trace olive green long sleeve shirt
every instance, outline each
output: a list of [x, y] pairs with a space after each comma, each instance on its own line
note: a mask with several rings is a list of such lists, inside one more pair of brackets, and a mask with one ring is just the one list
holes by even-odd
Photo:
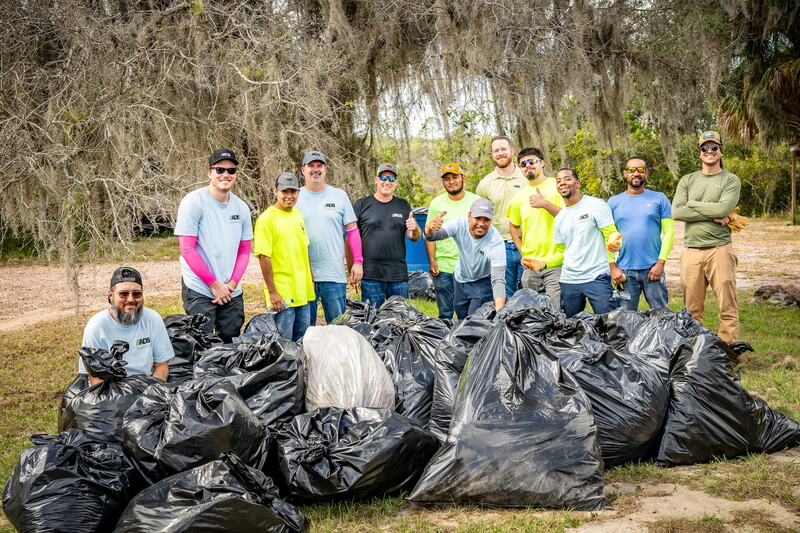
[[705, 175], [700, 171], [685, 175], [679, 181], [672, 204], [673, 219], [685, 222], [684, 246], [693, 247], [720, 246], [731, 243], [731, 229], [713, 221], [728, 215], [739, 202], [741, 189], [741, 182], [738, 176], [723, 170], [717, 174]]

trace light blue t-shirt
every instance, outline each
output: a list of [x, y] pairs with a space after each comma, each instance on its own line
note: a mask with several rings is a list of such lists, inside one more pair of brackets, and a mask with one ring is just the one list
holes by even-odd
[[626, 270], [637, 270], [650, 269], [658, 260], [662, 245], [661, 234], [661, 220], [672, 218], [671, 211], [671, 203], [663, 193], [645, 189], [640, 195], [631, 195], [625, 192], [612, 197], [608, 202], [612, 212], [616, 226], [622, 237], [622, 247], [616, 262], [619, 268]]
[[592, 281], [602, 274], [610, 274], [609, 260], [605, 240], [600, 228], [615, 224], [609, 207], [603, 200], [584, 195], [578, 203], [570, 207], [564, 207], [554, 219], [554, 242], [565, 244], [564, 260], [561, 273], [560, 281], [566, 283], [586, 283]]
[[[154, 362], [162, 363], [174, 357], [174, 351], [162, 318], [155, 310], [143, 308], [140, 319], [135, 325], [123, 326], [114, 320], [107, 309], [96, 314], [90, 319], [85, 328], [81, 347], [99, 348], [109, 351], [115, 340], [126, 341], [129, 345], [129, 350], [123, 355], [123, 359], [129, 363], [124, 367], [128, 375], [141, 374], [152, 375]], [[82, 361], [79, 356], [79, 373], [87, 373]]]
[[344, 264], [345, 250], [344, 240], [345, 226], [357, 220], [349, 198], [343, 190], [327, 184], [321, 192], [312, 192], [305, 187], [301, 188], [296, 206], [303, 215], [307, 234], [310, 242], [308, 251], [312, 274], [315, 282], [328, 282], [347, 283]]
[[[174, 231], [174, 235], [197, 237], [196, 249], [205, 264], [218, 281], [225, 283], [230, 280], [233, 272], [240, 242], [253, 239], [252, 222], [249, 208], [246, 203], [231, 193], [227, 205], [217, 202], [206, 187], [188, 193], [181, 201]], [[190, 268], [183, 257], [180, 257], [182, 278], [187, 287], [210, 298], [214, 298], [211, 288], [202, 281]], [[232, 296], [236, 296], [242, 293], [241, 286], [237, 286]]]
[[469, 232], [469, 219], [465, 216], [460, 216], [443, 224], [441, 229], [431, 237], [437, 236], [444, 232], [455, 241], [458, 249], [458, 257], [454, 273], [454, 280], [460, 283], [466, 283], [476, 281], [491, 275], [492, 268], [502, 267], [504, 272], [506, 265], [506, 257], [505, 244], [495, 226], [490, 226], [488, 233], [482, 239], [475, 239]]

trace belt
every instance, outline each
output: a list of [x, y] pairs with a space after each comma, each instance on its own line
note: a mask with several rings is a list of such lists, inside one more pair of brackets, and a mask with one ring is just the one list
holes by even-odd
[[719, 246], [711, 246], [699, 247], [687, 246], [687, 248], [699, 250], [703, 251], [712, 249], [717, 247]]

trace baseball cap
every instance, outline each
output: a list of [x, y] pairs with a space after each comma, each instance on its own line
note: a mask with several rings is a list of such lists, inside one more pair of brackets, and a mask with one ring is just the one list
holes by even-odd
[[722, 141], [721, 137], [719, 133], [715, 131], [708, 131], [701, 134], [699, 138], [699, 146], [702, 146], [705, 142], [713, 141], [721, 145], [722, 145]]
[[275, 186], [277, 190], [282, 191], [289, 189], [299, 190], [300, 188], [299, 181], [296, 175], [292, 173], [288, 172], [284, 172], [278, 176]]
[[493, 220], [494, 209], [493, 205], [488, 199], [484, 198], [478, 198], [471, 206], [469, 212], [473, 217], [485, 217]]
[[448, 173], [452, 173], [457, 175], [462, 174], [461, 170], [458, 164], [454, 163], [448, 163], [442, 167], [441, 172], [442, 177]]
[[142, 279], [140, 273], [136, 270], [130, 267], [119, 267], [114, 272], [111, 278], [110, 285], [110, 290], [117, 284], [123, 282], [134, 282], [142, 286]]
[[238, 165], [239, 163], [235, 156], [234, 152], [232, 150], [225, 148], [221, 148], [213, 151], [209, 159], [209, 168], [215, 164], [220, 161], [225, 160], [229, 160]]
[[324, 164], [326, 164], [325, 156], [319, 151], [313, 150], [306, 153], [303, 159], [302, 167], [314, 161], [318, 161]]
[[397, 168], [394, 164], [386, 162], [386, 163], [381, 164], [378, 169], [377, 174], [380, 175], [381, 173], [386, 171], [391, 172], [395, 174], [395, 176], [398, 176], [398, 172]]

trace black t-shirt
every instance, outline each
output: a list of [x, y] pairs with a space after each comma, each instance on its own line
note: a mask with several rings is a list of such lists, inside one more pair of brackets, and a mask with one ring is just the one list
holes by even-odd
[[390, 282], [400, 282], [408, 280], [405, 243], [406, 221], [412, 210], [410, 204], [404, 199], [393, 197], [389, 202], [383, 203], [376, 199], [374, 194], [356, 201], [353, 206], [362, 240], [363, 264], [363, 279]]

